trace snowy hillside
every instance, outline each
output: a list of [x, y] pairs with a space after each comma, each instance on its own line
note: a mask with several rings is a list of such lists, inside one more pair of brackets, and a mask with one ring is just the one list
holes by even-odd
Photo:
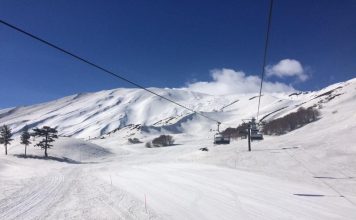
[[[140, 89], [117, 89], [111, 90], [70, 96], [50, 102], [31, 106], [19, 107], [0, 110], [0, 124], [8, 124], [16, 132], [20, 131], [26, 125], [30, 128], [46, 125], [58, 128], [60, 135], [77, 137], [82, 138], [97, 137], [129, 125], [143, 126], [147, 130], [151, 129], [156, 130], [164, 129], [174, 133], [191, 133], [193, 128], [198, 129], [195, 125], [199, 123], [205, 125], [203, 130], [198, 131], [204, 133], [212, 129], [216, 129], [214, 122], [205, 119], [169, 102]], [[178, 89], [159, 89], [155, 88], [154, 91], [163, 96], [178, 102], [188, 107], [201, 112], [223, 123], [222, 127], [235, 126], [241, 123], [241, 119], [250, 118], [256, 116], [258, 98], [256, 94], [242, 94], [219, 96], [215, 96]], [[262, 98], [260, 119], [267, 120], [284, 115], [291, 111], [295, 111], [300, 107], [307, 107], [320, 104], [326, 104], [334, 98], [338, 100], [343, 100], [355, 94], [356, 79], [347, 82], [335, 84], [319, 91], [311, 92], [298, 92], [286, 94], [280, 93], [265, 93]], [[194, 133], [199, 132], [194, 129]]]
[[[70, 137], [60, 137], [49, 151], [50, 159], [44, 159], [42, 150], [31, 145], [28, 149], [29, 158], [18, 157], [24, 150], [17, 135], [9, 148], [9, 155], [0, 155], [0, 219], [198, 219], [243, 219], [333, 219], [352, 220], [356, 218], [356, 79], [332, 85], [319, 91], [306, 92], [263, 94], [260, 120], [269, 120], [283, 116], [302, 107], [316, 106], [321, 112], [321, 119], [281, 136], [266, 136], [264, 141], [252, 142], [252, 152], [247, 151], [247, 140], [234, 140], [230, 145], [216, 146], [211, 142], [216, 124], [203, 117], [196, 115], [138, 89], [120, 89], [70, 96], [44, 104], [0, 110], [0, 124], [6, 123], [16, 132], [21, 130], [26, 124], [30, 127], [47, 125], [57, 127], [61, 135]], [[225, 96], [215, 96], [178, 89], [154, 89], [156, 92], [221, 121], [222, 127], [235, 126], [243, 119], [255, 116], [258, 99], [255, 94], [241, 94]], [[176, 145], [162, 148], [145, 148], [145, 142], [162, 133], [169, 133], [174, 137]], [[128, 144], [127, 137], [137, 137], [144, 143]], [[198, 149], [208, 147], [207, 153]]]

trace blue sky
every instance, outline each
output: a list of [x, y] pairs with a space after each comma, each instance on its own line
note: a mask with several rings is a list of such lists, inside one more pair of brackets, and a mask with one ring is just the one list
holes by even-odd
[[[102, 1], [16, 0], [1, 0], [0, 14], [2, 19], [97, 63], [147, 87], [184, 87], [188, 84], [216, 81], [219, 76], [212, 78], [211, 70], [216, 69], [215, 74], [225, 68], [238, 72], [243, 70], [242, 78], [260, 74], [268, 5], [268, 1], [259, 0], [239, 1], [194, 1], [190, 0], [168, 1]], [[299, 63], [307, 77], [302, 79], [300, 75], [272, 74], [266, 79], [271, 82], [280, 82], [300, 90], [315, 90], [339, 81], [343, 81], [356, 77], [356, 0], [334, 0], [326, 1], [309, 0], [289, 1], [275, 0], [268, 63], [270, 70], [282, 60], [290, 59]], [[1, 76], [0, 97], [0, 108], [37, 103], [76, 93], [131, 86], [115, 79], [0, 24], [0, 72]], [[226, 76], [236, 76], [230, 71]]]

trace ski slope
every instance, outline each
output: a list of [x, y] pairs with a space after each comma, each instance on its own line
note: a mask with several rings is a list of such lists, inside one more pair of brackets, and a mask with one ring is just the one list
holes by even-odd
[[[252, 143], [252, 152], [248, 152], [246, 140], [235, 140], [230, 145], [214, 146], [212, 141], [215, 125], [203, 118], [176, 108], [170, 104], [134, 89], [121, 89], [69, 97], [38, 105], [0, 110], [0, 124], [7, 123], [16, 131], [21, 130], [24, 120], [29, 125], [44, 125], [57, 126], [62, 136], [55, 144], [48, 154], [53, 158], [45, 160], [41, 157], [43, 150], [30, 146], [27, 153], [33, 156], [26, 159], [15, 156], [23, 153], [24, 149], [17, 138], [9, 148], [9, 156], [0, 154], [0, 219], [351, 219], [356, 219], [356, 136], [356, 79], [333, 85], [319, 91], [297, 94], [264, 94], [261, 119], [268, 120], [282, 116], [303, 106], [318, 106], [322, 114], [319, 120], [282, 136], [267, 136], [264, 141]], [[226, 125], [239, 123], [240, 118], [253, 117], [256, 101], [253, 94], [244, 94], [219, 97], [178, 90], [156, 89], [161, 93], [171, 97], [222, 121]], [[143, 144], [162, 133], [168, 133], [174, 136], [176, 145], [163, 148], [146, 148]], [[140, 139], [144, 143], [134, 145], [127, 142], [128, 137]], [[208, 147], [208, 152], [199, 151], [200, 147]], [[124, 120], [120, 120], [122, 114], [126, 115]]]
[[[15, 133], [21, 131], [25, 126], [32, 128], [45, 125], [57, 128], [60, 135], [87, 139], [101, 136], [130, 125], [139, 125], [148, 130], [168, 130], [175, 133], [189, 133], [191, 129], [200, 129], [195, 124], [202, 123], [206, 125], [198, 132], [205, 132], [216, 128], [215, 124], [165, 100], [139, 89], [115, 89], [95, 93], [77, 94], [46, 103], [5, 109], [0, 111], [0, 124], [9, 124]], [[182, 89], [167, 89], [151, 88], [155, 92], [222, 122], [223, 128], [240, 124], [242, 119], [256, 117], [258, 99], [257, 94], [243, 94], [216, 96], [189, 91]], [[355, 79], [332, 85], [319, 91], [311, 92], [297, 92], [288, 94], [280, 93], [265, 93], [262, 98], [260, 119], [267, 120], [282, 116], [301, 107], [308, 107], [321, 104], [331, 97], [344, 98], [354, 93], [353, 87], [355, 83]], [[322, 95], [329, 92], [330, 94]]]

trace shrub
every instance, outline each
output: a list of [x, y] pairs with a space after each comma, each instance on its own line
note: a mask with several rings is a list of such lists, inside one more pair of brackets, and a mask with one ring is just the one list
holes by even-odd
[[240, 137], [244, 137], [248, 135], [247, 134], [248, 124], [246, 123], [242, 123], [236, 128], [232, 128], [230, 127], [221, 132], [223, 136], [228, 136], [234, 139], [236, 139]]
[[129, 138], [128, 141], [129, 143], [134, 144], [143, 143], [137, 138]]
[[271, 135], [280, 135], [296, 129], [304, 125], [317, 120], [320, 115], [320, 111], [311, 107], [306, 109], [304, 108], [299, 108], [297, 112], [291, 113], [281, 118], [276, 119], [268, 122], [263, 126], [263, 130], [264, 134]]
[[156, 147], [168, 146], [173, 145], [174, 141], [173, 137], [169, 135], [160, 135], [160, 136], [152, 140], [152, 145]]
[[151, 142], [146, 142], [145, 146], [147, 147], [145, 148], [152, 148]]

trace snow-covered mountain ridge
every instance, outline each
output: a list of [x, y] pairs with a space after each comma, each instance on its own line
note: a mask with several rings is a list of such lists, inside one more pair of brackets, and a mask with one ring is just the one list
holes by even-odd
[[[30, 128], [47, 125], [57, 127], [61, 135], [78, 137], [80, 138], [97, 137], [128, 126], [143, 128], [147, 131], [152, 130], [164, 130], [177, 133], [204, 132], [217, 128], [214, 122], [192, 113], [187, 110], [140, 89], [124, 89], [123, 88], [92, 93], [77, 94], [45, 103], [22, 107], [11, 108], [0, 110], [0, 124], [8, 124], [16, 133], [26, 126]], [[179, 89], [167, 89], [151, 88], [154, 92], [173, 100], [222, 122], [222, 127], [235, 126], [241, 123], [242, 119], [254, 117], [256, 115], [258, 98], [257, 94], [237, 94], [221, 96], [217, 96]], [[301, 107], [319, 106], [321, 108], [328, 108], [330, 102], [356, 102], [356, 78], [348, 81], [334, 84], [318, 91], [309, 92], [281, 93], [264, 93], [261, 101], [260, 120], [268, 120], [280, 117]], [[204, 126], [196, 127], [197, 123]]]
[[[24, 148], [17, 135], [9, 147], [9, 155], [0, 154], [0, 184], [3, 189], [0, 194], [0, 219], [194, 219], [356, 219], [356, 135], [356, 79], [335, 84], [319, 91], [284, 94], [263, 94], [260, 119], [267, 120], [280, 117], [301, 107], [315, 106], [320, 109], [321, 119], [281, 136], [265, 136], [265, 140], [252, 143], [252, 151], [248, 151], [246, 140], [234, 140], [228, 145], [213, 145], [215, 123], [137, 89], [119, 89], [71, 96], [43, 104], [0, 110], [0, 124], [7, 123], [17, 132], [25, 126], [57, 126], [62, 135], [71, 135], [75, 137], [60, 137], [49, 152], [50, 158], [44, 160], [42, 150], [34, 146], [38, 140], [33, 140], [27, 151], [29, 157], [23, 157]], [[242, 94], [223, 96], [215, 96], [174, 89], [154, 89], [159, 93], [223, 122], [222, 127], [241, 123], [241, 119], [255, 116], [258, 100], [255, 94]], [[145, 147], [146, 142], [157, 136], [161, 132], [174, 133], [175, 145], [170, 147], [154, 148]], [[143, 143], [129, 144], [128, 137], [137, 137]], [[87, 140], [88, 136], [96, 136], [106, 134], [98, 138]], [[200, 151], [205, 146], [209, 151]]]

